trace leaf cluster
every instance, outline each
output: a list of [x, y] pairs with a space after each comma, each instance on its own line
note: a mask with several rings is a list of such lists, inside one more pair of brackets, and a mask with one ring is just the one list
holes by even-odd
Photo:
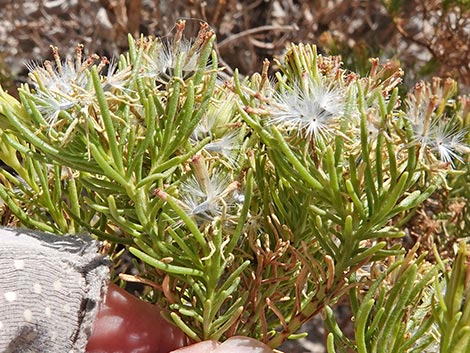
[[[438, 189], [446, 188], [448, 175], [468, 161], [466, 128], [469, 116], [464, 97], [455, 105], [456, 87], [454, 81], [419, 83], [403, 104], [397, 90], [403, 74], [398, 66], [372, 59], [370, 70], [364, 77], [343, 69], [339, 58], [318, 55], [313, 45], [292, 45], [278, 65], [279, 70], [273, 80], [268, 77], [269, 62], [265, 62], [262, 72], [242, 80], [236, 72], [232, 79], [221, 83], [217, 55], [213, 49], [214, 33], [204, 24], [193, 41], [184, 37], [185, 22], [180, 21], [173, 40], [129, 37], [129, 52], [114, 61], [94, 56], [82, 58], [82, 48], [77, 46], [75, 58], [62, 61], [56, 48], [52, 48], [56, 62], [30, 66], [33, 85], [24, 85], [19, 91], [19, 100], [0, 90], [0, 158], [6, 167], [0, 171], [0, 193], [6, 223], [59, 234], [87, 232], [108, 243], [113, 259], [123, 246], [134, 256], [140, 272], [134, 279], [155, 287], [142, 296], [160, 305], [166, 318], [176, 324], [193, 340], [222, 339], [235, 335], [249, 335], [276, 347], [289, 338], [294, 338], [301, 325], [322, 311], [331, 329], [328, 349], [401, 352], [433, 344], [429, 335], [438, 321], [438, 332], [450, 342], [466, 338], [466, 328], [454, 325], [454, 331], [445, 334], [446, 321], [461, 323], [457, 306], [446, 301], [463, 300], [468, 276], [461, 275], [464, 254], [457, 258], [450, 280], [450, 300], [438, 295], [438, 273], [445, 270], [428, 264], [422, 255], [415, 258], [416, 248], [407, 254], [399, 240], [404, 234], [404, 226], [415, 210]], [[346, 339], [335, 323], [331, 307], [346, 294], [350, 299], [356, 320], [355, 340]], [[431, 301], [436, 299], [450, 314], [431, 313]], [[383, 273], [374, 275], [372, 268], [383, 267]], [[418, 305], [422, 310], [409, 310]]]

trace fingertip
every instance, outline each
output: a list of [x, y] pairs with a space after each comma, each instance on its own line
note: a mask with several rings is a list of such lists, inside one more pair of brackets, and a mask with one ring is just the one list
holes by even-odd
[[209, 340], [211, 341], [205, 341], [194, 344], [193, 345], [178, 349], [174, 351], [170, 352], [171, 353], [206, 353], [215, 352], [215, 351], [220, 345], [220, 343], [214, 340]]
[[111, 283], [105, 299], [100, 305], [98, 313], [94, 323], [92, 333], [87, 346], [87, 353], [111, 353], [115, 352], [128, 353], [134, 352], [145, 353], [166, 353], [188, 344], [188, 340], [182, 331], [162, 318], [158, 306], [144, 302]]
[[173, 353], [273, 353], [274, 351], [270, 347], [255, 339], [247, 337], [238, 336], [234, 336], [221, 343], [214, 341], [205, 341], [170, 352]]
[[228, 339], [221, 344], [213, 353], [274, 353], [273, 349], [261, 342], [253, 338], [240, 336], [233, 336]]

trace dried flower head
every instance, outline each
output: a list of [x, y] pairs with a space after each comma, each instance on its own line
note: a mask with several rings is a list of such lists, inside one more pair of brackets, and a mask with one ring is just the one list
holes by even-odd
[[193, 74], [197, 68], [197, 61], [198, 53], [193, 53], [191, 51], [193, 44], [190, 40], [184, 39], [176, 43], [171, 41], [163, 41], [158, 44], [153, 52], [148, 56], [146, 56], [146, 63], [144, 76], [152, 77], [158, 81], [165, 82], [169, 81], [174, 75], [174, 73], [178, 60], [181, 60], [182, 66], [183, 77], [187, 78]]
[[83, 60], [83, 45], [78, 45], [75, 51], [75, 55], [74, 60], [68, 58], [63, 62], [56, 47], [51, 47], [54, 58], [54, 64], [49, 61], [45, 61], [43, 67], [33, 63], [27, 64], [30, 74], [31, 80], [35, 83], [38, 90], [46, 91], [54, 93], [60, 93], [69, 95], [73, 95], [76, 90], [80, 88], [85, 88], [88, 82], [87, 69], [98, 59], [98, 55], [92, 55]]
[[187, 213], [198, 221], [203, 222], [212, 221], [217, 218], [225, 218], [228, 212], [233, 205], [235, 200], [233, 196], [234, 192], [239, 189], [239, 183], [236, 181], [231, 181], [227, 173], [217, 168], [209, 171], [202, 155], [197, 155], [192, 160], [192, 164], [194, 175], [189, 178], [182, 184], [181, 197], [184, 204], [186, 205]]
[[207, 151], [211, 153], [216, 153], [225, 157], [226, 160], [232, 165], [234, 165], [236, 156], [234, 156], [235, 152], [240, 149], [240, 144], [239, 133], [238, 131], [234, 131], [225, 134], [221, 137], [210, 142], [203, 148]]
[[202, 23], [197, 36], [195, 40], [191, 40], [183, 37], [183, 33], [186, 21], [182, 20], [177, 23], [176, 28], [177, 30], [173, 40], [163, 39], [156, 41], [150, 41], [148, 45], [150, 49], [144, 55], [145, 62], [143, 75], [147, 77], [151, 77], [160, 82], [165, 83], [169, 81], [174, 75], [175, 70], [179, 61], [183, 78], [186, 79], [192, 76], [197, 71], [199, 63], [198, 60], [201, 50], [207, 41], [213, 34], [206, 23]]
[[121, 70], [118, 69], [118, 62], [114, 57], [110, 60], [103, 58], [102, 61], [107, 67], [106, 75], [103, 82], [103, 91], [117, 90], [123, 92], [130, 92], [128, 85], [132, 72], [132, 67], [128, 66]]
[[83, 45], [77, 45], [75, 52], [75, 57], [62, 60], [56, 47], [51, 47], [54, 59], [54, 63], [45, 60], [43, 67], [33, 62], [26, 65], [30, 72], [29, 75], [35, 86], [35, 90], [30, 94], [43, 118], [48, 123], [49, 127], [55, 125], [60, 114], [71, 109], [79, 102], [89, 99], [89, 95], [86, 90], [89, 82], [89, 68], [100, 58], [96, 55], [92, 55], [83, 60]]
[[211, 141], [204, 146], [204, 150], [208, 152], [212, 155], [217, 154], [219, 158], [221, 156], [233, 166], [236, 159], [236, 152], [240, 150], [241, 134], [240, 126], [239, 122], [232, 122], [235, 118], [235, 97], [232, 92], [223, 91], [225, 96], [223, 101], [210, 104], [207, 110], [195, 128], [190, 138], [194, 144], [210, 136]]
[[280, 92], [274, 95], [274, 103], [271, 110], [271, 122], [276, 125], [289, 131], [293, 131], [300, 135], [305, 136], [310, 139], [315, 139], [324, 138], [330, 135], [334, 130], [337, 125], [338, 119], [344, 112], [346, 97], [346, 90], [343, 88], [339, 88], [323, 83], [318, 84], [312, 80], [308, 84], [306, 88], [303, 87], [298, 83], [293, 86], [292, 90]]
[[469, 148], [464, 142], [464, 138], [467, 133], [465, 129], [459, 129], [456, 125], [451, 122], [444, 121], [440, 121], [431, 125], [429, 137], [427, 139], [427, 144], [433, 153], [434, 152], [443, 163], [448, 163], [454, 167], [454, 161], [457, 160], [461, 162], [463, 161], [461, 154], [469, 152]]
[[64, 111], [67, 111], [72, 108], [78, 102], [71, 97], [66, 95], [54, 94], [50, 92], [44, 92], [40, 91], [36, 97], [35, 102], [37, 103], [37, 107], [39, 111], [43, 116], [46, 121], [51, 128], [56, 123], [60, 113]]
[[406, 117], [410, 123], [414, 134], [414, 143], [420, 147], [423, 155], [432, 160], [439, 159], [439, 161], [453, 166], [455, 160], [462, 161], [460, 154], [468, 152], [468, 146], [465, 144], [464, 139], [467, 132], [466, 129], [461, 127], [455, 119], [450, 119], [437, 110], [441, 104], [439, 96], [432, 93], [440, 93], [430, 86], [420, 83], [415, 86], [415, 92], [409, 96], [407, 102], [408, 108]]

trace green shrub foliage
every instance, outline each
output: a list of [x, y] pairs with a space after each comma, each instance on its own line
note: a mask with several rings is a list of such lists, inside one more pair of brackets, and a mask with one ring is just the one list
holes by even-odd
[[[54, 61], [29, 65], [31, 82], [20, 87], [18, 99], [0, 90], [0, 158], [5, 166], [0, 172], [0, 190], [4, 224], [27, 227], [58, 234], [87, 232], [106, 242], [110, 255], [118, 261], [118, 249], [126, 248], [134, 256], [139, 280], [151, 285], [142, 298], [160, 304], [165, 316], [195, 340], [222, 339], [235, 335], [249, 335], [277, 347], [289, 338], [295, 338], [302, 324], [321, 312], [330, 330], [328, 346], [329, 351], [385, 352], [419, 352], [441, 346], [441, 352], [450, 352], [453, 346], [468, 352], [468, 273], [465, 242], [461, 244], [451, 271], [435, 250], [433, 263], [416, 245], [407, 252], [401, 241], [410, 218], [435, 191], [444, 191], [462, 175], [468, 160], [468, 127], [470, 105], [468, 97], [457, 97], [456, 83], [449, 79], [418, 83], [405, 98], [397, 94], [403, 73], [398, 66], [373, 59], [365, 77], [342, 69], [341, 58], [318, 55], [314, 45], [292, 44], [275, 66], [277, 74], [269, 78], [267, 60], [261, 72], [245, 79], [236, 74], [223, 82], [213, 44], [216, 36], [203, 24], [197, 38], [184, 38], [184, 21], [180, 21], [173, 39], [129, 38], [129, 52], [113, 60], [96, 56], [84, 57], [82, 45], [77, 47], [75, 57], [63, 61], [53, 47]], [[355, 319], [355, 337], [346, 337], [335, 321], [332, 307], [342, 296], [348, 296]]]

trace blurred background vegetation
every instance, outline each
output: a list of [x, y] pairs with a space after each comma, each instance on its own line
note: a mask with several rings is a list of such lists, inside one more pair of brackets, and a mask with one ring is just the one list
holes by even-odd
[[260, 70], [262, 59], [281, 55], [289, 42], [305, 42], [317, 44], [322, 52], [329, 55], [341, 55], [346, 67], [363, 74], [367, 72], [369, 56], [397, 60], [405, 71], [405, 81], [410, 87], [419, 79], [435, 76], [452, 77], [458, 81], [462, 91], [468, 92], [470, 85], [470, 2], [466, 0], [303, 0], [175, 0], [171, 1], [145, 0], [0, 0], [0, 81], [5, 86], [25, 79], [25, 62], [50, 57], [50, 44], [63, 48], [75, 48], [77, 43], [83, 43], [88, 51], [110, 56], [115, 55], [127, 49], [127, 33], [160, 36], [168, 36], [178, 18], [188, 19], [187, 24], [193, 23], [197, 32], [199, 20], [204, 20], [214, 29], [218, 39], [217, 49], [228, 72], [237, 67], [244, 75]]

